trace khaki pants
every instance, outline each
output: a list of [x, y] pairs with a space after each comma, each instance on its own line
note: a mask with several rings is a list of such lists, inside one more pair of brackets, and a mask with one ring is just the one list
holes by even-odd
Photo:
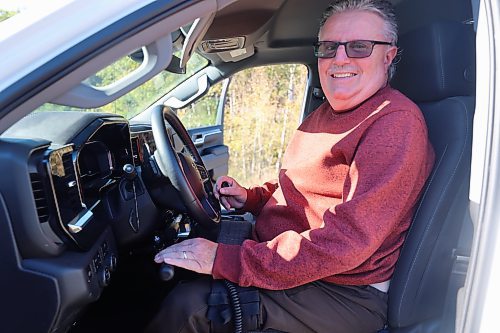
[[[321, 282], [314, 282], [298, 287], [280, 291], [260, 290], [261, 308], [261, 325], [260, 330], [274, 330], [292, 333], [322, 332], [335, 333], [374, 333], [383, 327], [386, 321], [387, 303], [387, 294], [380, 291], [370, 286], [342, 286]], [[207, 299], [211, 291], [211, 277], [204, 277], [197, 280], [179, 284], [168, 296], [147, 331], [148, 333], [159, 332], [183, 333], [200, 332], [212, 333], [210, 321], [206, 317], [208, 308]], [[227, 333], [235, 331], [233, 326], [231, 322], [225, 328]]]

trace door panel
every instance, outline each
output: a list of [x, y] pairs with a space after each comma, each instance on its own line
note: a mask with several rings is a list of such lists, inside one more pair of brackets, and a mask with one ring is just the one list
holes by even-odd
[[189, 133], [204, 162], [207, 169], [210, 173], [214, 181], [219, 177], [227, 174], [228, 169], [229, 151], [227, 146], [223, 142], [223, 131], [222, 126], [213, 126], [211, 127], [207, 127], [187, 130]]

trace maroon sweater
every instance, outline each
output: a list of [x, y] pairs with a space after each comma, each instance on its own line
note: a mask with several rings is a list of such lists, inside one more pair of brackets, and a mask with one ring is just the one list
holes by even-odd
[[244, 208], [257, 216], [254, 239], [245, 241], [242, 246], [219, 244], [212, 273], [215, 278], [224, 278], [242, 285], [276, 290], [290, 288], [320, 279], [337, 284], [364, 285], [382, 282], [390, 279], [422, 188], [433, 166], [434, 152], [428, 140], [426, 124], [418, 107], [398, 91], [386, 86], [351, 112], [335, 113], [328, 103], [323, 104], [302, 123], [292, 138], [284, 156], [278, 180], [247, 190], [248, 198]]

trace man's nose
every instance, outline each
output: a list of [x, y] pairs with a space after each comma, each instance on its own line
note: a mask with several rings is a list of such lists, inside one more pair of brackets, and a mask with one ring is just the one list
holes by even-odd
[[344, 45], [339, 45], [337, 49], [335, 57], [332, 59], [336, 62], [334, 63], [346, 63], [350, 61], [350, 59], [347, 55], [346, 50], [346, 46]]

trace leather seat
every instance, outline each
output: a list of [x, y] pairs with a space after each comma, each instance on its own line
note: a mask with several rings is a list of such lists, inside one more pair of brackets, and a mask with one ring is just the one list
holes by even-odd
[[428, 126], [430, 139], [436, 152], [435, 166], [428, 180], [398, 261], [389, 291], [388, 328], [390, 332], [446, 332], [454, 327], [454, 318], [444, 318], [445, 308], [451, 306], [454, 310], [453, 297], [447, 297], [450, 275], [454, 261], [454, 255], [464, 223], [468, 223], [468, 195], [472, 134], [472, 121], [475, 102], [474, 98], [475, 38], [472, 26], [454, 22], [439, 22], [402, 35], [400, 39], [401, 59], [397, 66], [397, 71], [391, 85], [404, 93], [419, 105], [425, 117]]

